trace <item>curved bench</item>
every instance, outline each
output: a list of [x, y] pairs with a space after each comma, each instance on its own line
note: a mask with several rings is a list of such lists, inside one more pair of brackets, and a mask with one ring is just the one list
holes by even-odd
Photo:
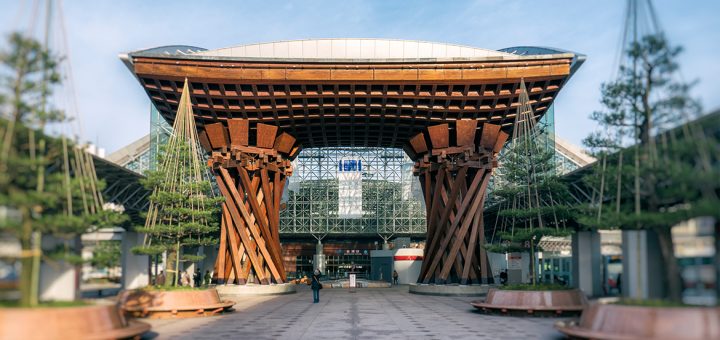
[[618, 340], [645, 339], [720, 339], [720, 308], [716, 307], [651, 307], [596, 303], [589, 306], [583, 313], [579, 322], [558, 322], [555, 326], [559, 331], [571, 337], [591, 339], [614, 339]]
[[10, 308], [0, 309], [0, 338], [5, 339], [119, 339], [136, 337], [150, 330], [151, 326], [144, 322], [133, 320], [127, 320], [118, 309], [117, 305], [97, 305], [95, 306], [67, 307]]
[[488, 292], [485, 301], [476, 301], [470, 302], [473, 306], [484, 311], [499, 311], [505, 313], [512, 310], [517, 311], [525, 311], [531, 314], [537, 311], [549, 311], [558, 314], [569, 312], [579, 313], [588, 305], [587, 299], [582, 291], [577, 289], [567, 290], [537, 291], [513, 290], [504, 290], [492, 288]]
[[179, 318], [205, 316], [211, 316], [221, 313], [230, 309], [235, 303], [231, 301], [221, 301], [217, 291], [214, 287], [206, 290], [153, 291], [143, 290], [122, 291], [118, 298], [122, 309], [125, 313], [134, 317], [165, 318]]

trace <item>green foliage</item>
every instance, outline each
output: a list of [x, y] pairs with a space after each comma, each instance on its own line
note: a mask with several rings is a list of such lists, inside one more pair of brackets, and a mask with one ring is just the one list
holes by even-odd
[[535, 228], [531, 229], [527, 228], [520, 228], [516, 230], [508, 232], [507, 231], [499, 233], [499, 237], [502, 241], [499, 243], [485, 245], [486, 250], [492, 252], [499, 253], [522, 252], [529, 252], [533, 246], [536, 251], [542, 251], [541, 247], [538, 246], [540, 241], [543, 236], [548, 236], [563, 237], [571, 235], [572, 231], [568, 229], [544, 228]]
[[[82, 300], [75, 301], [48, 301], [40, 303], [33, 307], [42, 308], [56, 308], [79, 307], [90, 306], [92, 304]], [[4, 300], [0, 300], [0, 308], [23, 308], [28, 307], [21, 304], [16, 300], [8, 301]]]
[[531, 243], [534, 248], [543, 236], [565, 236], [570, 234], [566, 228], [568, 221], [575, 221], [578, 208], [571, 201], [571, 197], [567, 186], [556, 174], [554, 151], [544, 147], [540, 141], [546, 137], [538, 131], [528, 134], [519, 136], [505, 153], [502, 159], [497, 186], [492, 192], [494, 199], [501, 202], [497, 215], [503, 222], [504, 229], [498, 233], [499, 243], [484, 245], [488, 251], [501, 253], [514, 252], [527, 252], [531, 250]]
[[[583, 181], [590, 187], [602, 190], [603, 203], [595, 202], [579, 208], [584, 212], [578, 220], [585, 228], [594, 229], [618, 228], [623, 229], [665, 229], [691, 218], [701, 216], [718, 216], [720, 203], [717, 194], [720, 190], [720, 144], [717, 137], [703, 131], [705, 125], [718, 125], [718, 119], [668, 129], [686, 121], [700, 112], [700, 105], [687, 93], [693, 85], [676, 81], [672, 74], [679, 67], [675, 61], [682, 48], [669, 46], [663, 35], [652, 35], [634, 43], [627, 52], [629, 60], [635, 60], [635, 67], [628, 66], [622, 67], [618, 80], [603, 85], [603, 103], [606, 110], [593, 113], [592, 118], [598, 122], [601, 129], [587, 138], [584, 143], [605, 160], [605, 166], [596, 163], [594, 172], [584, 177]], [[622, 150], [627, 143], [638, 144]], [[637, 179], [639, 190], [633, 185]]]
[[647, 142], [651, 135], [687, 119], [701, 111], [698, 101], [688, 95], [693, 83], [685, 83], [675, 80], [673, 74], [679, 67], [676, 61], [677, 56], [682, 52], [682, 47], [670, 46], [662, 34], [645, 36], [630, 45], [626, 52], [629, 64], [621, 66], [618, 79], [602, 85], [602, 104], [606, 109], [592, 113], [590, 118], [598, 122], [601, 128], [583, 141], [597, 155], [615, 151], [630, 144], [635, 144], [639, 141]]
[[628, 65], [621, 67], [618, 79], [602, 85], [604, 110], [593, 113], [591, 118], [599, 123], [600, 129], [585, 140], [585, 144], [595, 152], [601, 160], [594, 168], [594, 173], [585, 177], [584, 181], [591, 187], [596, 189], [594, 202], [579, 209], [585, 213], [577, 220], [586, 228], [654, 229], [659, 241], [667, 276], [668, 296], [672, 301], [680, 301], [682, 288], [679, 269], [675, 257], [670, 229], [678, 223], [694, 217], [719, 215], [720, 199], [720, 142], [712, 130], [708, 135], [704, 125], [686, 122], [701, 113], [700, 103], [688, 94], [693, 84], [677, 81], [674, 73], [679, 68], [675, 60], [681, 51], [679, 47], [671, 47], [662, 34], [643, 37], [640, 41], [634, 42], [627, 51]]
[[32, 127], [46, 123], [65, 121], [65, 116], [61, 111], [50, 108], [44, 104], [52, 91], [52, 86], [59, 84], [61, 80], [58, 68], [61, 58], [51, 53], [47, 50], [36, 40], [17, 32], [9, 34], [6, 50], [0, 52], [0, 65], [2, 69], [0, 76], [0, 84], [7, 92], [6, 98], [11, 107], [11, 118]]
[[693, 305], [689, 305], [679, 302], [665, 300], [651, 299], [637, 299], [623, 298], [614, 302], [613, 304], [629, 306], [650, 307], [668, 307], [672, 308], [683, 307], [692, 307], [696, 308], [699, 306]]
[[97, 268], [112, 268], [120, 266], [121, 252], [121, 246], [120, 241], [100, 241], [96, 246], [93, 252], [92, 258], [90, 261], [91, 265]]
[[[132, 249], [133, 253], [155, 256], [166, 252], [168, 256], [167, 268], [175, 268], [173, 272], [179, 272], [179, 262], [200, 262], [205, 256], [186, 253], [192, 247], [217, 244], [216, 234], [219, 229], [219, 208], [224, 199], [211, 197], [211, 183], [206, 180], [196, 180], [198, 162], [194, 159], [189, 142], [177, 139], [160, 150], [158, 170], [147, 172], [143, 185], [153, 193], [149, 196], [150, 206], [145, 225], [136, 227], [135, 230], [148, 235], [148, 242]], [[175, 285], [178, 279], [169, 270], [166, 285]]]
[[[1, 107], [0, 116], [0, 205], [18, 213], [19, 217], [0, 223], [0, 231], [11, 234], [19, 239], [22, 249], [28, 251], [39, 248], [39, 236], [50, 235], [65, 241], [59, 248], [46, 249], [46, 258], [74, 263], [81, 262], [76, 249], [68, 245], [77, 235], [97, 228], [122, 223], [125, 217], [115, 212], [102, 210], [98, 201], [93, 200], [89, 176], [77, 175], [82, 168], [86, 173], [91, 166], [86, 154], [68, 140], [47, 135], [44, 128], [49, 124], [61, 124], [68, 121], [63, 112], [53, 107], [48, 100], [55, 86], [60, 84], [58, 65], [62, 59], [46, 50], [38, 41], [14, 32], [9, 37], [6, 50], [0, 51], [0, 94], [6, 101], [7, 105]], [[37, 286], [36, 263], [32, 257], [22, 257], [21, 288], [21, 305], [32, 305], [38, 300], [31, 287]], [[105, 184], [98, 181], [95, 193], [101, 192]]]

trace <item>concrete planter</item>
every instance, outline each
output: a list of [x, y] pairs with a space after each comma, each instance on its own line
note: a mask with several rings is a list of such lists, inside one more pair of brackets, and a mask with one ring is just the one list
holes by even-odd
[[98, 305], [96, 306], [66, 307], [12, 308], [0, 309], [0, 339], [120, 339], [137, 337], [151, 329], [149, 324], [134, 320], [127, 320], [118, 309], [116, 305]]
[[647, 339], [720, 339], [720, 308], [716, 307], [654, 307], [632, 306], [612, 304], [591, 304], [583, 313], [578, 323], [558, 323], [555, 327], [561, 332], [574, 338], [597, 339], [616, 339], [620, 340]]
[[505, 313], [509, 311], [524, 311], [531, 314], [537, 311], [544, 312], [553, 312], [557, 314], [568, 312], [580, 313], [587, 305], [587, 299], [582, 291], [576, 289], [568, 290], [555, 290], [551, 291], [541, 290], [536, 291], [516, 290], [502, 290], [493, 288], [488, 291], [485, 301], [476, 301], [470, 302], [473, 306], [484, 311], [499, 311]]
[[278, 284], [262, 285], [256, 284], [234, 285], [217, 285], [215, 288], [222, 299], [223, 298], [234, 298], [244, 296], [252, 296], [275, 295], [291, 294], [296, 293], [296, 284], [284, 283], [286, 284]]
[[422, 284], [409, 284], [409, 293], [421, 295], [444, 296], [466, 296], [470, 297], [477, 296], [483, 296], [487, 294], [491, 286], [489, 285], [466, 285], [450, 284], [444, 285]]
[[215, 315], [230, 309], [235, 303], [231, 301], [221, 301], [216, 289], [212, 288], [204, 290], [155, 291], [139, 290], [122, 291], [118, 297], [121, 308], [126, 314], [135, 317], [164, 318], [183, 318]]

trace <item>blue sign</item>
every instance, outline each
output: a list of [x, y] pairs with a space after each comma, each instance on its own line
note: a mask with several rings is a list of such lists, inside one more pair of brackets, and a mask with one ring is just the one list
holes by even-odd
[[345, 172], [356, 171], [361, 172], [362, 170], [362, 164], [361, 160], [341, 160], [340, 162], [339, 160], [339, 165], [338, 170], [341, 172]]

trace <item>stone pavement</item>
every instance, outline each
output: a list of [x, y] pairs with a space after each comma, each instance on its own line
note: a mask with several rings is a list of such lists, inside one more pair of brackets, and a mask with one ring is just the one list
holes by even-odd
[[146, 334], [145, 338], [170, 339], [377, 339], [562, 339], [562, 335], [551, 327], [559, 318], [517, 317], [493, 316], [478, 312], [468, 303], [474, 299], [470, 297], [439, 297], [409, 294], [407, 286], [388, 288], [371, 288], [357, 289], [355, 294], [345, 289], [322, 289], [319, 304], [312, 304], [312, 292], [306, 286], [300, 286], [297, 294], [266, 297], [239, 297], [235, 312], [214, 317], [172, 320], [149, 320], [153, 327], [152, 334]]

